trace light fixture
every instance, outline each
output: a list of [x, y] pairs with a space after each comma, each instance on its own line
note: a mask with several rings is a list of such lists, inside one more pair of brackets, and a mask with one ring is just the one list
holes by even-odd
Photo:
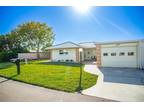
[[81, 48], [79, 48], [79, 52], [82, 52], [84, 50]]

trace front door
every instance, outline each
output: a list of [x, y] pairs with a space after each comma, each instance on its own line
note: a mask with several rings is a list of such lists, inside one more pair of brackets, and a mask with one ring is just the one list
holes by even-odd
[[96, 50], [94, 49], [85, 49], [84, 52], [84, 60], [87, 61], [95, 61], [96, 59]]

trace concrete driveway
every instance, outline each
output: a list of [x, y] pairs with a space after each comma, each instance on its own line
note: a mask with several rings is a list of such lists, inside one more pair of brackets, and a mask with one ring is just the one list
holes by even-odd
[[83, 94], [85, 94], [93, 96], [101, 97], [109, 99], [111, 99], [119, 101], [144, 101], [144, 70], [135, 69], [131, 68], [98, 68], [95, 66], [86, 65], [86, 68], [87, 72], [90, 72], [94, 74], [98, 74], [101, 78], [97, 79], [99, 80], [97, 84], [94, 86], [88, 89], [83, 91]]
[[108, 82], [119, 83], [125, 84], [140, 85], [144, 85], [144, 70], [141, 70], [133, 68], [99, 68], [102, 73], [103, 73], [104, 77], [104, 82]]

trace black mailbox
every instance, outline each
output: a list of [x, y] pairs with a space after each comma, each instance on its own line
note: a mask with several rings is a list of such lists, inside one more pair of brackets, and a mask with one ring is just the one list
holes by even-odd
[[16, 64], [17, 68], [17, 73], [19, 76], [20, 72], [20, 59], [16, 58], [17, 59], [12, 59], [10, 60], [11, 62]]

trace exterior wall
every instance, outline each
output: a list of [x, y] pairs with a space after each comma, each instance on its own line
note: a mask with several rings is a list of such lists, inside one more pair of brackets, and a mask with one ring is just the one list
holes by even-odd
[[96, 64], [99, 68], [101, 65], [101, 45], [97, 44], [96, 47], [96, 56], [97, 62], [96, 60]]
[[144, 40], [139, 42], [138, 51], [138, 66], [140, 69], [144, 69]]
[[[37, 53], [18, 53], [18, 58], [23, 59], [37, 59]], [[41, 52], [39, 53], [40, 55], [40, 59], [50, 59], [50, 52]]]
[[83, 54], [84, 52], [84, 60], [92, 60], [92, 58], [96, 57], [96, 49], [94, 48], [87, 48], [89, 49], [84, 49]]
[[[114, 44], [106, 45], [102, 45], [101, 52], [101, 58], [102, 66], [105, 67], [132, 67], [137, 68], [138, 64], [137, 63], [137, 43], [127, 43], [125, 44]], [[128, 52], [134, 52], [134, 55], [132, 56], [128, 56]], [[119, 56], [120, 51], [121, 52], [123, 52], [126, 54], [123, 56]], [[108, 56], [103, 56], [103, 53], [108, 53]], [[111, 56], [111, 53], [116, 53], [116, 56]]]
[[53, 49], [52, 52], [52, 61], [56, 61], [61, 60], [65, 61], [66, 60], [72, 60], [76, 62], [77, 61], [76, 58], [76, 49], [62, 49], [63, 50], [65, 50], [69, 53], [67, 54], [59, 54], [59, 50], [61, 50], [61, 49]]

